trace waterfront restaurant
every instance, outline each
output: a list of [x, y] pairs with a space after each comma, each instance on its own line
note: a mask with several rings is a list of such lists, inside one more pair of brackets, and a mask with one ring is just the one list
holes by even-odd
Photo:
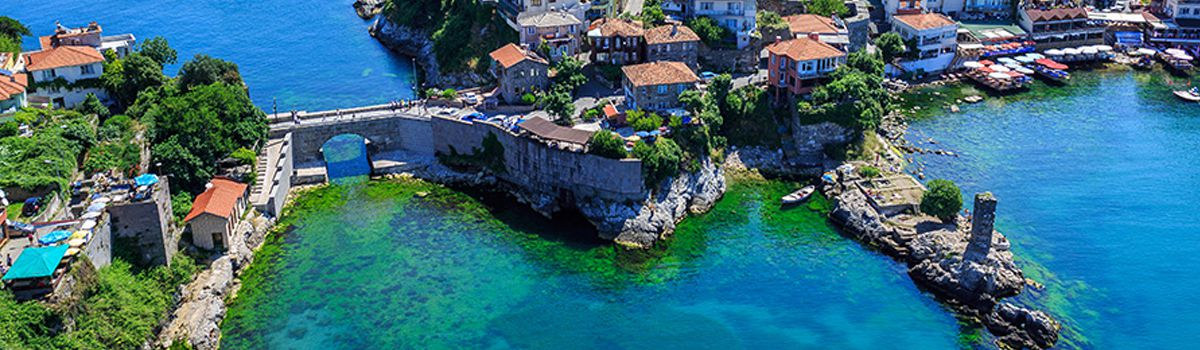
[[1050, 9], [1028, 8], [1019, 12], [1021, 26], [1037, 44], [1037, 49], [1041, 50], [1075, 46], [1104, 44], [1105, 27], [1090, 19], [1087, 10], [1081, 7], [1067, 7]]
[[11, 290], [17, 299], [24, 300], [38, 298], [53, 292], [61, 277], [68, 270], [69, 260], [65, 258], [69, 249], [68, 245], [63, 244], [54, 246], [40, 247], [30, 247], [24, 249], [2, 279], [7, 288]]
[[519, 129], [527, 133], [535, 139], [539, 140], [553, 147], [578, 152], [584, 151], [589, 140], [595, 132], [560, 126], [548, 120], [542, 118], [534, 117], [526, 120], [518, 124]]

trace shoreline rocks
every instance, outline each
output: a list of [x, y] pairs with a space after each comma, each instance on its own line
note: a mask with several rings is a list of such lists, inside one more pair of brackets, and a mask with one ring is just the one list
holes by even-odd
[[864, 194], [852, 185], [839, 184], [826, 186], [825, 192], [833, 201], [834, 207], [830, 214], [831, 220], [843, 227], [844, 232], [907, 265], [909, 274], [914, 282], [963, 314], [981, 319], [983, 324], [1005, 345], [1020, 348], [1043, 349], [1051, 347], [1057, 341], [1060, 325], [1044, 312], [1031, 310], [1000, 300], [1020, 293], [1025, 284], [1023, 272], [1016, 266], [1007, 237], [991, 228], [994, 217], [995, 199], [987, 192], [976, 197], [976, 212], [971, 221], [959, 217], [955, 223], [947, 224], [921, 217], [900, 217], [896, 220], [886, 217], [873, 208]]
[[356, 0], [353, 5], [357, 15], [361, 18], [365, 19], [369, 19], [381, 12], [385, 0]]
[[433, 47], [432, 35], [427, 31], [415, 29], [402, 25], [398, 25], [382, 17], [375, 20], [369, 30], [370, 35], [374, 37], [386, 47], [401, 54], [412, 57], [417, 66], [423, 73], [424, 86], [430, 85], [443, 88], [471, 86], [480, 86], [486, 84], [490, 79], [473, 72], [465, 72], [447, 73], [440, 70]]

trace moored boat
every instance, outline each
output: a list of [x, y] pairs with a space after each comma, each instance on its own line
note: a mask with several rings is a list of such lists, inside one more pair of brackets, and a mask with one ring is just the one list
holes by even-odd
[[1176, 96], [1187, 101], [1194, 102], [1200, 102], [1200, 88], [1194, 87], [1188, 90], [1177, 90], [1173, 92]]
[[1065, 83], [1070, 79], [1070, 75], [1066, 70], [1067, 66], [1049, 59], [1043, 59], [1035, 60], [1034, 70], [1039, 74], [1037, 75], [1050, 81], [1058, 83]]
[[789, 194], [782, 197], [782, 204], [787, 205], [797, 204], [804, 201], [810, 197], [815, 190], [815, 186], [809, 185]]

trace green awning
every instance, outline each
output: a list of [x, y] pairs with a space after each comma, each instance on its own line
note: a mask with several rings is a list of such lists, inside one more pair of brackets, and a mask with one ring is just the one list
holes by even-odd
[[6, 281], [17, 279], [40, 278], [52, 276], [55, 270], [63, 258], [69, 247], [66, 245], [58, 245], [56, 246], [33, 248], [27, 248], [23, 250], [9, 271], [3, 276], [3, 280]]

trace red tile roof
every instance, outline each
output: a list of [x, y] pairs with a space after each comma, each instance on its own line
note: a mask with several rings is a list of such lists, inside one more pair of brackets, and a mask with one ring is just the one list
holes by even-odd
[[924, 30], [942, 27], [952, 25], [956, 23], [940, 13], [922, 13], [920, 14], [916, 14], [898, 15], [894, 16], [895, 19], [917, 30]]
[[206, 213], [223, 218], [228, 218], [232, 215], [238, 200], [244, 196], [248, 186], [244, 184], [222, 177], [217, 177], [210, 180], [211, 186], [195, 198], [192, 208], [183, 221], [189, 222], [200, 215]]
[[659, 44], [663, 44], [681, 42], [697, 42], [700, 40], [697, 34], [688, 27], [681, 25], [663, 25], [651, 29], [646, 32], [645, 37], [646, 43], [650, 45]]
[[840, 29], [835, 25], [832, 18], [813, 14], [801, 14], [792, 16], [785, 17], [784, 20], [788, 23], [790, 32], [795, 33], [802, 33], [806, 34], [811, 33], [834, 34], [838, 33]]
[[38, 51], [26, 54], [26, 69], [29, 71], [34, 71], [83, 65], [93, 63], [103, 62], [105, 57], [95, 48], [83, 46], [60, 46], [47, 50]]
[[616, 18], [604, 18], [593, 21], [589, 26], [589, 32], [593, 30], [599, 29], [599, 34], [604, 37], [608, 37], [619, 36], [626, 37], [643, 36], [645, 32], [642, 22], [638, 21], [628, 20]]
[[1031, 8], [1024, 10], [1032, 22], [1053, 21], [1075, 19], [1088, 19], [1087, 11], [1083, 8], [1060, 8], [1044, 10], [1036, 9]]
[[834, 57], [846, 56], [846, 54], [840, 50], [828, 44], [805, 37], [798, 38], [774, 43], [767, 47], [768, 52], [772, 55], [781, 56], [785, 56], [795, 61], [804, 61]]
[[502, 67], [507, 68], [511, 67], [516, 64], [528, 59], [539, 63], [548, 64], [547, 62], [539, 57], [535, 54], [515, 44], [511, 43], [493, 51], [489, 54], [491, 58], [499, 63]]
[[0, 99], [7, 99], [15, 95], [25, 92], [28, 85], [28, 79], [26, 74], [20, 73], [16, 73], [11, 76], [0, 74]]
[[692, 83], [699, 82], [699, 79], [692, 70], [682, 62], [666, 61], [660, 61], [651, 63], [623, 66], [622, 70], [624, 74], [635, 87], [660, 85], [667, 84]]

